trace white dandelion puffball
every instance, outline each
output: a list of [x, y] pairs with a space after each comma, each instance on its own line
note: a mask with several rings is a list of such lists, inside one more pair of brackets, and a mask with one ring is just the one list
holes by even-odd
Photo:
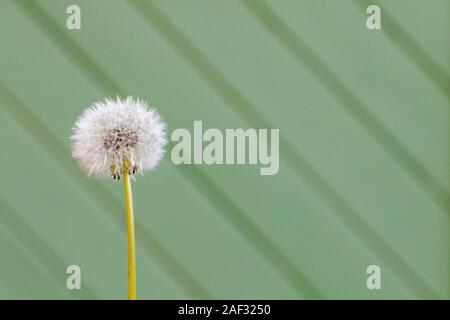
[[129, 173], [142, 172], [153, 169], [163, 157], [166, 142], [165, 130], [166, 126], [157, 112], [143, 101], [129, 97], [121, 100], [118, 96], [117, 100], [107, 99], [94, 103], [91, 107], [87, 108], [75, 123], [72, 137], [72, 154], [80, 166], [88, 175], [100, 176], [111, 176], [118, 180], [125, 170]]

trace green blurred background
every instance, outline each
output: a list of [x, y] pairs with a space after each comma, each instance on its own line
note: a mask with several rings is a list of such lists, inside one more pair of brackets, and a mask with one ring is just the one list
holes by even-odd
[[[191, 129], [194, 120], [203, 120], [204, 127], [229, 128], [280, 128], [280, 172], [274, 176], [260, 176], [258, 166], [173, 166], [169, 152], [157, 170], [137, 179], [133, 186], [137, 225], [138, 297], [142, 299], [229, 298], [279, 299], [336, 298], [351, 299], [450, 298], [449, 165], [449, 78], [450, 0], [421, 1], [417, 0], [363, 1], [341, 0], [224, 1], [4, 0], [0, 1], [0, 134], [2, 145], [0, 156], [0, 299], [126, 299], [127, 274], [125, 220], [121, 183], [85, 177], [71, 157], [69, 136], [75, 120], [85, 107], [106, 96], [131, 95], [146, 99], [162, 113], [170, 131], [179, 127]], [[82, 267], [82, 290], [66, 290], [66, 267], [72, 263]], [[366, 28], [367, 5], [379, 4], [382, 11], [382, 30], [370, 31]], [[366, 289], [366, 267], [373, 264], [381, 266], [382, 290]], [[81, 30], [66, 29], [66, 9], [71, 3], [81, 6]]]

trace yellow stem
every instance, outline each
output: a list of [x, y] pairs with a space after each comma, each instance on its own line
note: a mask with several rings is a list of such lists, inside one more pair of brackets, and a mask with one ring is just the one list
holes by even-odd
[[133, 210], [132, 197], [132, 193], [130, 180], [130, 176], [127, 170], [124, 170], [123, 174], [124, 188], [125, 197], [126, 213], [127, 226], [128, 244], [128, 300], [136, 300], [136, 268], [135, 245], [135, 234]]

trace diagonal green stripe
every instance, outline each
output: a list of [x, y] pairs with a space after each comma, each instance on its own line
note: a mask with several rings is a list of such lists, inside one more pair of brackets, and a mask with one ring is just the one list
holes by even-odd
[[[450, 99], [450, 76], [436, 64], [433, 60], [400, 26], [390, 15], [384, 8], [382, 14], [383, 33], [397, 49], [401, 51], [403, 55], [407, 57], [434, 85], [447, 99]], [[366, 9], [374, 1], [362, 0], [353, 0], [352, 2], [357, 8], [362, 9], [364, 14]]]
[[285, 256], [282, 252], [276, 245], [272, 244], [271, 240], [263, 233], [248, 219], [243, 211], [229, 198], [223, 193], [217, 185], [200, 173], [198, 169], [194, 166], [181, 167], [180, 171], [187, 179], [191, 183], [195, 182], [195, 186], [204, 195], [208, 202], [218, 210], [222, 211], [225, 219], [231, 225], [253, 246], [258, 254], [278, 271], [288, 284], [294, 288], [297, 292], [303, 295], [306, 293], [307, 299], [325, 299], [324, 295], [314, 285], [301, 271], [297, 270], [296, 266], [290, 261], [289, 257]]

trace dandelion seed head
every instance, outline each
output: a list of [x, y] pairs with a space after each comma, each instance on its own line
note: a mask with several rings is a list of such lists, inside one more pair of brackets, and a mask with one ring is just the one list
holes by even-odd
[[72, 136], [72, 154], [80, 166], [88, 175], [120, 177], [125, 169], [130, 173], [149, 171], [154, 168], [163, 157], [166, 142], [165, 124], [157, 112], [141, 100], [129, 97], [125, 99], [107, 99], [95, 103], [84, 111], [75, 124]]

